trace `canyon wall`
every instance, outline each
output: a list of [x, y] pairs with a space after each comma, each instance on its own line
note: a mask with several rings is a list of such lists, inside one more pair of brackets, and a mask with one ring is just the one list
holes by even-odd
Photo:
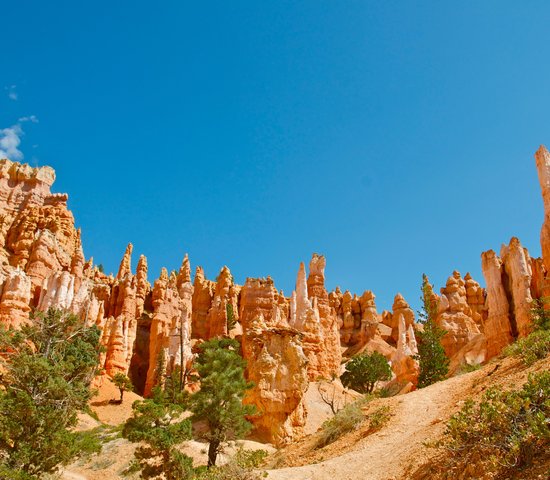
[[[314, 254], [307, 269], [304, 263], [299, 264], [295, 289], [289, 297], [278, 291], [272, 278], [248, 278], [242, 286], [236, 284], [228, 267], [224, 266], [215, 281], [207, 279], [202, 268], [197, 266], [192, 280], [190, 261], [186, 254], [179, 271], [162, 270], [158, 278], [149, 283], [147, 258], [140, 256], [134, 273], [132, 266], [133, 245], [127, 245], [116, 276], [107, 275], [84, 256], [81, 234], [67, 205], [68, 195], [50, 193], [56, 174], [50, 167], [35, 168], [7, 160], [0, 160], [0, 323], [9, 328], [17, 328], [27, 322], [33, 310], [45, 310], [51, 307], [64, 308], [78, 315], [90, 325], [98, 325], [105, 349], [101, 359], [102, 374], [112, 376], [119, 372], [128, 374], [140, 391], [146, 394], [178, 367], [191, 368], [194, 344], [218, 336], [229, 336], [241, 342], [243, 355], [247, 362], [247, 377], [256, 384], [245, 399], [256, 406], [261, 415], [253, 419], [260, 437], [282, 445], [301, 435], [307, 414], [303, 399], [309, 381], [340, 376], [342, 360], [361, 352], [379, 351], [392, 363], [393, 381], [407, 389], [414, 388], [418, 375], [416, 332], [418, 328], [413, 311], [402, 295], [396, 294], [391, 311], [378, 312], [374, 292], [367, 290], [360, 295], [338, 288], [328, 293], [325, 284], [326, 257]], [[447, 331], [442, 343], [455, 371], [464, 363], [479, 363], [496, 355], [515, 338], [527, 335], [531, 329], [530, 311], [532, 300], [549, 294], [546, 265], [550, 262], [550, 153], [542, 146], [535, 155], [544, 204], [544, 221], [541, 233], [542, 258], [532, 258], [516, 237], [502, 247], [499, 256], [492, 250], [482, 253], [482, 269], [487, 287], [483, 288], [468, 273], [463, 277], [455, 270], [439, 294], [433, 294], [437, 307], [436, 322]]]

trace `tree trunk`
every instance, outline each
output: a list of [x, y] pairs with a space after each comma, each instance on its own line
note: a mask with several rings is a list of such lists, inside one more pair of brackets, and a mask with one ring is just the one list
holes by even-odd
[[211, 440], [209, 445], [208, 454], [208, 462], [207, 467], [209, 468], [215, 465], [217, 457], [219, 447], [220, 443], [219, 440]]
[[123, 396], [124, 390], [123, 389], [120, 389], [120, 400], [121, 404], [123, 400]]

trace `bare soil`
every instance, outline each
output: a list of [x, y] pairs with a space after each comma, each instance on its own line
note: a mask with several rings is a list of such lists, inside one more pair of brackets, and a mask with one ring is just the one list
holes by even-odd
[[368, 404], [367, 412], [385, 405], [390, 408], [391, 418], [381, 430], [370, 434], [368, 423], [345, 435], [335, 442], [321, 449], [314, 449], [315, 433], [279, 452], [271, 459], [285, 467], [270, 470], [267, 477], [272, 480], [351, 480], [400, 480], [411, 479], [417, 468], [439, 455], [437, 450], [426, 445], [440, 438], [444, 434], [446, 420], [461, 408], [466, 398], [479, 398], [488, 387], [497, 385], [509, 389], [516, 389], [522, 386], [530, 372], [550, 369], [550, 358], [538, 362], [530, 368], [525, 368], [519, 359], [513, 358], [498, 358], [477, 371], [457, 376], [423, 389], [405, 395], [384, 399], [378, 399]]

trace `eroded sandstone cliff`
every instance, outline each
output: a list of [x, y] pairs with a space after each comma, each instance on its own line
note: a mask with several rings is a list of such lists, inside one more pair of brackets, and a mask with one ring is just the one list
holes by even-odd
[[[395, 382], [407, 389], [414, 388], [418, 375], [415, 315], [404, 297], [397, 293], [391, 311], [378, 312], [373, 292], [368, 290], [359, 295], [338, 288], [328, 293], [325, 284], [326, 257], [314, 254], [309, 264], [309, 274], [304, 263], [299, 266], [295, 290], [289, 297], [278, 291], [272, 278], [248, 278], [242, 286], [235, 283], [228, 267], [224, 266], [215, 281], [207, 279], [202, 267], [198, 267], [192, 280], [190, 260], [185, 256], [178, 272], [163, 269], [151, 287], [146, 257], [140, 256], [134, 273], [132, 267], [133, 245], [129, 244], [123, 255], [117, 275], [106, 275], [85, 258], [80, 233], [67, 206], [68, 195], [49, 192], [56, 175], [50, 167], [35, 168], [6, 160], [0, 160], [0, 324], [15, 329], [28, 320], [33, 309], [65, 308], [100, 328], [105, 349], [101, 361], [102, 373], [112, 376], [118, 372], [128, 373], [141, 392], [146, 394], [177, 367], [189, 368], [193, 359], [193, 344], [217, 336], [230, 336], [239, 340], [247, 363], [247, 377], [256, 384], [245, 400], [255, 405], [261, 414], [253, 419], [259, 436], [282, 445], [302, 434], [306, 413], [303, 397], [310, 381], [340, 375], [342, 360], [360, 351], [379, 351], [391, 362]], [[545, 215], [541, 235], [542, 259], [532, 258], [516, 237], [500, 249], [500, 257], [492, 250], [482, 253], [482, 268], [487, 288], [483, 288], [468, 273], [463, 277], [455, 270], [439, 294], [432, 293], [437, 305], [437, 323], [447, 331], [442, 343], [454, 369], [465, 363], [479, 363], [496, 355], [516, 337], [528, 334], [531, 328], [530, 313], [532, 300], [549, 294], [546, 265], [550, 262], [550, 153], [542, 146], [535, 155], [543, 197]]]

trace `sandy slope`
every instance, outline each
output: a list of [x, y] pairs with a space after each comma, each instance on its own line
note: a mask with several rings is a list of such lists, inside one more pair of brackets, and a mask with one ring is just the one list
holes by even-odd
[[446, 420], [459, 409], [465, 397], [479, 396], [488, 386], [499, 384], [511, 388], [518, 388], [523, 384], [529, 371], [546, 369], [550, 368], [550, 359], [546, 358], [526, 371], [517, 359], [507, 359], [494, 361], [479, 371], [462, 375], [403, 396], [377, 400], [374, 406], [390, 405], [392, 417], [383, 430], [362, 438], [356, 431], [310, 456], [298, 446], [293, 446], [286, 452], [290, 459], [290, 464], [298, 465], [317, 460], [323, 455], [328, 459], [319, 463], [292, 467], [269, 471], [269, 480], [355, 480], [359, 478], [365, 480], [393, 480], [410, 478], [412, 471], [427, 460], [435, 453], [434, 449], [426, 448], [422, 443], [440, 437], [444, 430]]
[[[469, 397], [478, 397], [490, 386], [501, 385], [507, 388], [520, 388], [525, 381], [529, 372], [550, 369], [550, 357], [526, 369], [517, 358], [495, 359], [482, 369], [472, 373], [461, 375], [406, 395], [370, 402], [366, 408], [371, 412], [381, 406], [389, 406], [392, 417], [379, 432], [368, 434], [368, 426], [360, 428], [322, 449], [312, 450], [311, 446], [315, 438], [314, 432], [331, 413], [319, 397], [316, 385], [312, 385], [306, 396], [310, 417], [306, 430], [313, 435], [276, 453], [273, 458], [282, 459], [287, 467], [268, 471], [268, 478], [272, 480], [391, 480], [403, 480], [412, 478], [412, 472], [436, 454], [435, 450], [426, 447], [423, 442], [435, 440], [441, 436], [445, 427], [445, 421], [460, 408], [464, 400]], [[122, 473], [133, 458], [135, 445], [120, 437], [104, 445], [102, 452], [86, 460], [77, 461], [62, 472], [62, 478], [68, 480], [89, 480], [99, 478], [103, 480], [130, 479], [138, 478], [137, 474], [126, 477]], [[131, 414], [131, 403], [138, 397], [130, 393], [123, 405], [108, 405], [109, 398], [116, 398], [116, 391], [108, 384], [101, 388], [100, 398], [96, 397], [92, 403], [101, 420], [112, 425], [122, 422]], [[206, 463], [205, 444], [191, 440], [182, 446], [182, 450], [193, 458], [196, 465]], [[273, 450], [271, 446], [247, 441], [244, 448]], [[83, 429], [93, 428], [98, 424], [91, 418], [83, 416], [81, 422]]]

